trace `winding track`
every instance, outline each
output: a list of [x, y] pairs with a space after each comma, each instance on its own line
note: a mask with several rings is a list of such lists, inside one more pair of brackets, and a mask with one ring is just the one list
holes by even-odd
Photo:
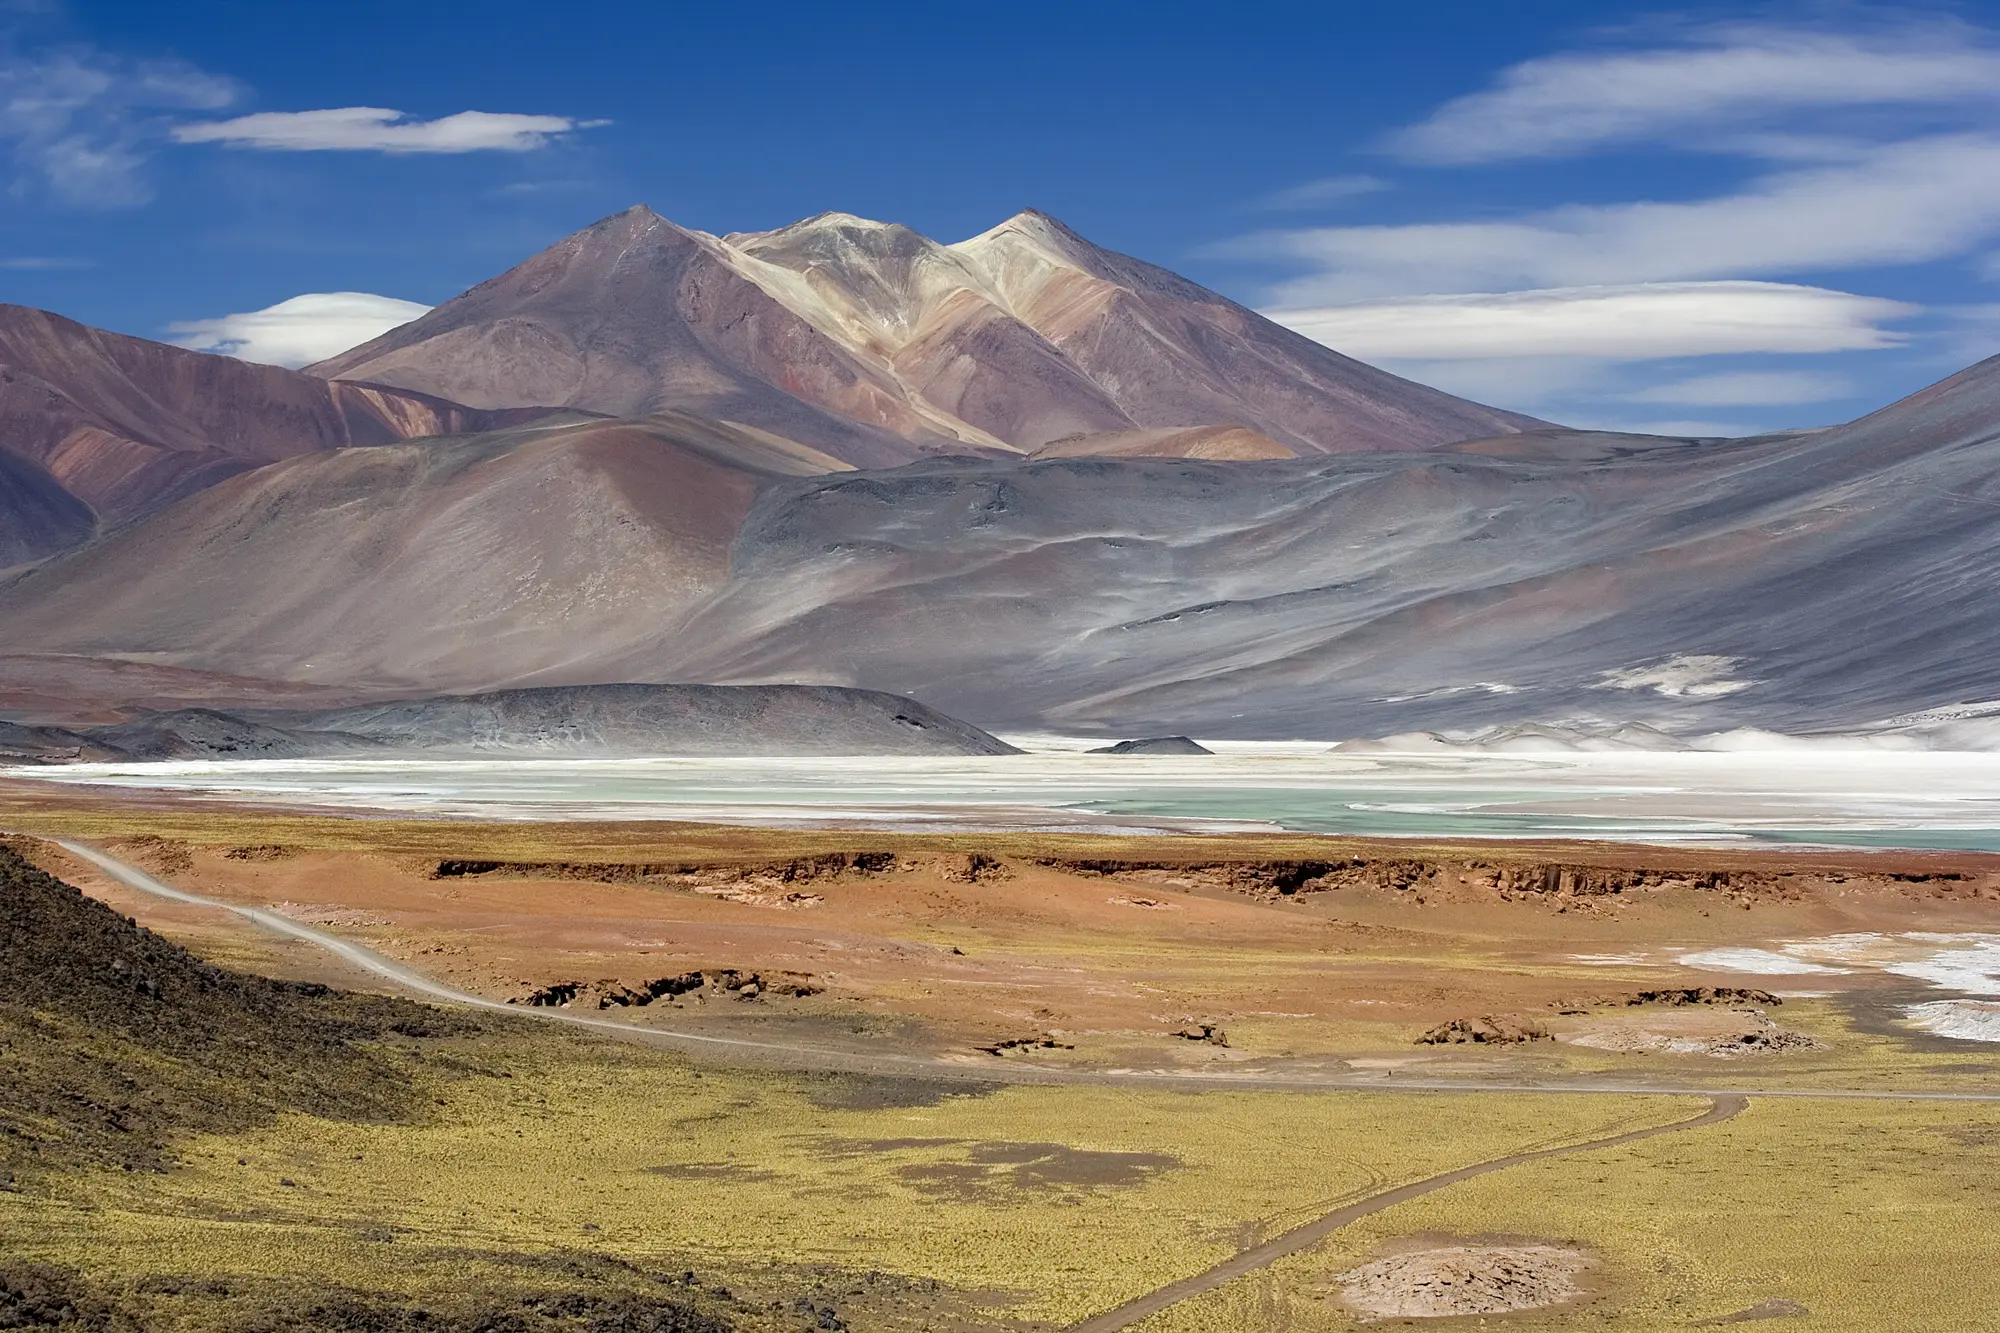
[[1432, 1177], [1386, 1190], [1341, 1207], [1259, 1245], [1243, 1251], [1205, 1271], [1160, 1288], [1069, 1327], [1068, 1333], [1117, 1333], [1179, 1302], [1215, 1289], [1232, 1280], [1313, 1245], [1359, 1219], [1439, 1189], [1489, 1173], [1533, 1161], [1619, 1146], [1659, 1135], [1703, 1127], [1729, 1119], [1747, 1109], [1749, 1098], [1738, 1094], [1715, 1095], [1708, 1110], [1692, 1118], [1596, 1140], [1507, 1156], [1441, 1173]]
[[867, 1074], [982, 1083], [1146, 1086], [1180, 1090], [1368, 1091], [1373, 1092], [1779, 1097], [1811, 1099], [2000, 1103], [2000, 1091], [1964, 1092], [1880, 1089], [1818, 1089], [1660, 1085], [1613, 1082], [1557, 1083], [1362, 1077], [1305, 1070], [1288, 1073], [1263, 1069], [1205, 1072], [1058, 1069], [997, 1062], [991, 1064], [882, 1051], [862, 1053], [802, 1044], [648, 1026], [542, 1008], [520, 1007], [454, 988], [350, 940], [267, 911], [177, 889], [86, 844], [66, 839], [50, 840], [133, 889], [170, 900], [233, 913], [271, 931], [315, 945], [354, 966], [432, 1000], [598, 1030], [623, 1039], [690, 1052], [727, 1052], [749, 1060], [797, 1070]]
[[2000, 1092], [1950, 1092], [1849, 1089], [1723, 1089], [1622, 1084], [1531, 1084], [1429, 1080], [1377, 1081], [1332, 1075], [1278, 1074], [1266, 1071], [1214, 1074], [1177, 1074], [1163, 1071], [1042, 1069], [1018, 1066], [975, 1066], [935, 1057], [879, 1053], [861, 1055], [802, 1045], [641, 1026], [547, 1009], [525, 1009], [454, 988], [356, 943], [274, 913], [180, 890], [80, 842], [57, 838], [57, 844], [130, 888], [177, 902], [231, 912], [276, 933], [310, 943], [363, 970], [432, 1000], [597, 1029], [630, 1040], [688, 1050], [728, 1051], [742, 1057], [802, 1069], [1008, 1083], [1086, 1083], [1151, 1086], [1184, 1090], [1233, 1088], [1369, 1092], [1642, 1095], [1689, 1095], [1709, 1097], [1709, 1109], [1691, 1118], [1596, 1140], [1504, 1156], [1384, 1190], [1347, 1204], [1194, 1275], [1145, 1294], [1072, 1326], [1068, 1333], [1118, 1333], [1163, 1310], [1311, 1246], [1361, 1218], [1460, 1182], [1529, 1162], [1602, 1149], [1719, 1123], [1745, 1111], [1751, 1096], [2000, 1103]]

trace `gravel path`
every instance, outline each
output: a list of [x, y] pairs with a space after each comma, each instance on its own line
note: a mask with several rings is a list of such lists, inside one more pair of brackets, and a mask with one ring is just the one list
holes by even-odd
[[1553, 1148], [1520, 1153], [1448, 1171], [1428, 1178], [1385, 1190], [1340, 1207], [1286, 1233], [1237, 1254], [1208, 1270], [1157, 1289], [1070, 1327], [1070, 1333], [1114, 1333], [1127, 1328], [1171, 1306], [1220, 1287], [1230, 1281], [1318, 1243], [1340, 1229], [1364, 1217], [1453, 1184], [1529, 1162], [1628, 1144], [1663, 1134], [1691, 1130], [1724, 1121], [1747, 1109], [1749, 1098], [1738, 1093], [1712, 1096], [1710, 1108], [1693, 1118], [1600, 1139]]
[[591, 1029], [623, 1039], [690, 1052], [724, 1052], [746, 1062], [789, 1069], [982, 1083], [1146, 1086], [1178, 1090], [1367, 1091], [1371, 1092], [1617, 1095], [1754, 1096], [1818, 1099], [2000, 1103], [2000, 1091], [1965, 1091], [1679, 1086], [1606, 1081], [1574, 1082], [1516, 1082], [1357, 1075], [1307, 1069], [1288, 1071], [1255, 1068], [1209, 1071], [1067, 1069], [876, 1050], [861, 1051], [656, 1027], [545, 1008], [512, 1005], [450, 986], [350, 940], [274, 913], [181, 890], [81, 842], [54, 838], [55, 843], [130, 888], [170, 900], [233, 913], [271, 931], [315, 945], [358, 968], [432, 1000]]

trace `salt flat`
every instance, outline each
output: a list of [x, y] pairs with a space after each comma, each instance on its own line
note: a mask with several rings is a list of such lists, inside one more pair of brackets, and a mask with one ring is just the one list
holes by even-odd
[[1212, 756], [1116, 756], [1081, 753], [1082, 742], [1031, 736], [1026, 755], [983, 757], [729, 758], [234, 761], [75, 765], [5, 770], [6, 777], [207, 795], [271, 804], [506, 819], [673, 819], [769, 826], [1204, 831], [1275, 829], [1388, 837], [1575, 838], [1666, 844], [1839, 845], [2000, 851], [2000, 753], [1865, 749], [1659, 752], [1352, 754], [1301, 744], [1225, 744]]

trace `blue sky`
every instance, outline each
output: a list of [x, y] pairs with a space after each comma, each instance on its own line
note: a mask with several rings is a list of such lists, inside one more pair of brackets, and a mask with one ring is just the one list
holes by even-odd
[[1461, 393], [1574, 424], [1717, 433], [1822, 423], [1859, 414], [2000, 349], [2000, 5], [1635, 7], [1598, 3], [879, 4], [345, 3], [0, 0], [0, 299], [46, 307], [102, 327], [295, 362], [455, 293], [598, 217], [642, 201], [684, 224], [718, 232], [769, 228], [830, 208], [906, 223], [943, 241], [962, 239], [1029, 205], [1049, 211], [1098, 242], [1172, 267], [1353, 354]]

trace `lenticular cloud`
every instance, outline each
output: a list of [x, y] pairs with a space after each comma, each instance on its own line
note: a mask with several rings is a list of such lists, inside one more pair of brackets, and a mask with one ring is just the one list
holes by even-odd
[[178, 322], [168, 327], [176, 346], [232, 356], [242, 360], [297, 368], [352, 348], [428, 312], [429, 306], [367, 292], [307, 293], [257, 311], [232, 314], [210, 319]]
[[545, 146], [554, 136], [603, 123], [579, 121], [567, 117], [467, 111], [429, 121], [409, 119], [404, 112], [380, 108], [354, 107], [307, 111], [258, 113], [229, 120], [181, 125], [172, 132], [175, 141], [186, 144], [211, 143], [273, 151], [374, 151], [393, 154], [454, 154], [481, 151], [531, 151]]

